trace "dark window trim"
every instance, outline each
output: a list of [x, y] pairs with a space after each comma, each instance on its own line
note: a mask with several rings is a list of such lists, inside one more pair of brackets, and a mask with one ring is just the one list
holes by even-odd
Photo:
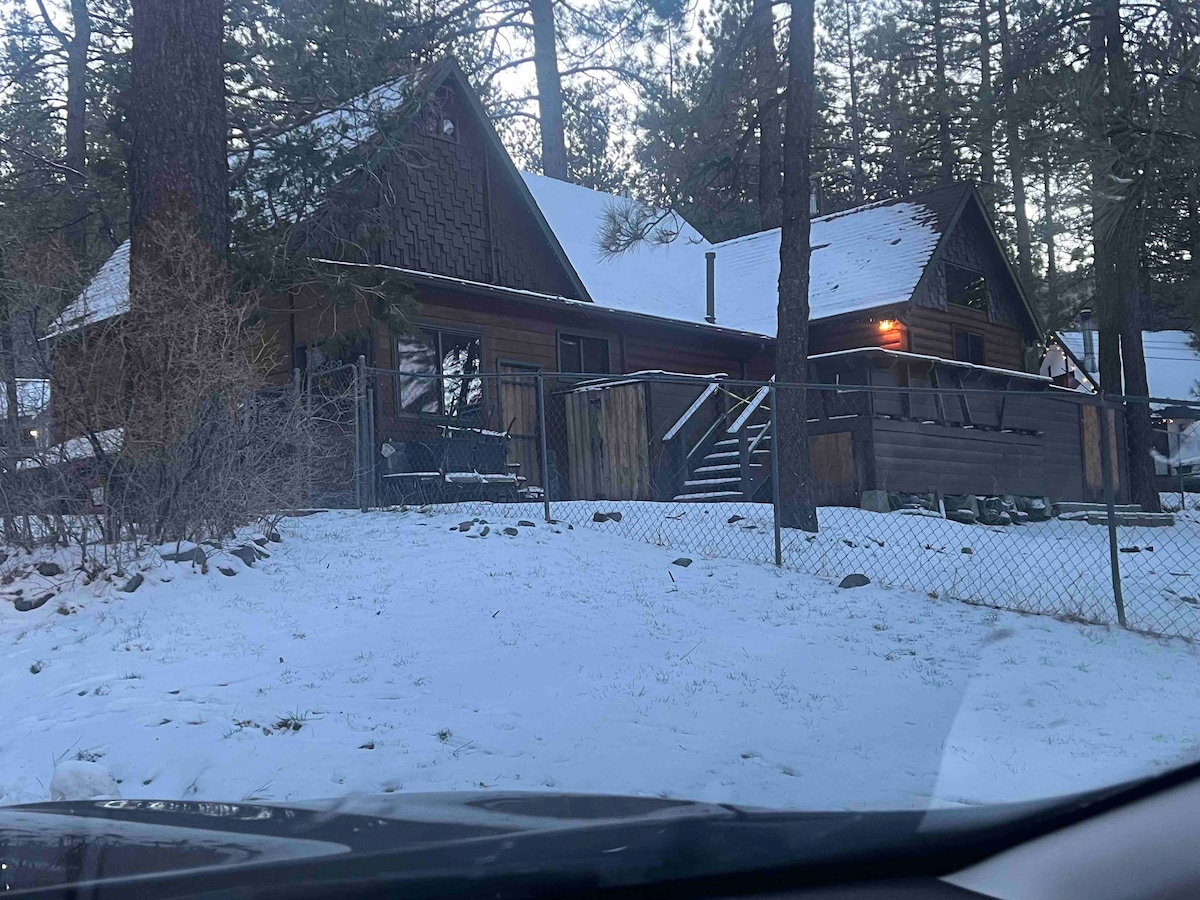
[[[555, 356], [557, 368], [560, 373], [569, 374], [621, 374], [614, 371], [613, 360], [613, 342], [614, 334], [591, 329], [585, 329], [569, 328], [565, 329], [557, 329], [555, 333]], [[603, 340], [606, 342], [608, 350], [608, 373], [567, 373], [564, 369], [562, 363], [561, 343], [564, 336], [571, 337], [579, 337]]]
[[[972, 363], [978, 365], [987, 365], [988, 354], [987, 343], [988, 345], [987, 336], [980, 331], [967, 327], [956, 325], [952, 325], [952, 357], [955, 361]], [[961, 332], [963, 334], [976, 335], [980, 339], [980, 361], [960, 360], [957, 355], [958, 345], [958, 336]]]

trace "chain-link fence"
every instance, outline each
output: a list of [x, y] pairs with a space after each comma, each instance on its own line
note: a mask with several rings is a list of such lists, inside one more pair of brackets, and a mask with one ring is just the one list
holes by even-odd
[[[430, 375], [347, 367], [338, 390], [313, 402], [330, 408], [330, 431], [348, 446], [346, 471], [337, 476], [343, 506], [430, 506], [488, 520], [545, 518], [668, 547], [687, 557], [728, 557], [781, 566], [835, 579], [867, 580], [973, 603], [1194, 639], [1200, 632], [1200, 498], [1173, 492], [1187, 463], [1181, 442], [1189, 415], [1200, 421], [1200, 401], [1172, 401], [1174, 435], [1158, 415], [1156, 439], [1165, 513], [1130, 504], [1123, 398], [1104, 399], [1030, 379], [1025, 389], [983, 390], [964, 384], [894, 384], [801, 386], [655, 373], [579, 377], [501, 363], [499, 372]], [[817, 529], [805, 515], [815, 506]]]

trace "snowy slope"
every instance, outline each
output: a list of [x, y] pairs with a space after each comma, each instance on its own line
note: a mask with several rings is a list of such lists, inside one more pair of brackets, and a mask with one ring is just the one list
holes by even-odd
[[[1200, 382], [1200, 354], [1192, 346], [1192, 334], [1186, 331], [1167, 330], [1143, 332], [1143, 342], [1150, 396], [1173, 399], [1197, 399]], [[1079, 331], [1059, 332], [1060, 338], [1081, 362], [1084, 356], [1083, 334]], [[1099, 378], [1097, 373], [1091, 373], [1096, 382]], [[1097, 332], [1095, 347], [1099, 346]]]
[[30, 614], [0, 605], [0, 634], [9, 670], [0, 710], [9, 740], [0, 743], [0, 803], [48, 800], [57, 758], [59, 791], [112, 792], [131, 797], [288, 800], [365, 792], [497, 788], [629, 792], [795, 807], [915, 806], [1009, 800], [1067, 792], [1137, 775], [1193, 757], [1200, 704], [1193, 647], [1098, 627], [1001, 612], [876, 586], [840, 591], [830, 581], [718, 557], [674, 567], [678, 552], [585, 529], [495, 520], [460, 533], [458, 515], [323, 513], [290, 523], [269, 558], [228, 578], [175, 563], [154, 565], [135, 594], [69, 584], [57, 600]]

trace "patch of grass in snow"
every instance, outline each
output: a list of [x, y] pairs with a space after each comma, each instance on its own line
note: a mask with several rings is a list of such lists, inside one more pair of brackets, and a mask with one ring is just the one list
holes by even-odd
[[74, 760], [94, 763], [97, 762], [105, 756], [105, 751], [101, 748], [92, 748], [88, 749], [81, 749], [76, 752], [74, 756]]
[[298, 709], [277, 719], [274, 724], [275, 731], [297, 732], [302, 729], [309, 720], [309, 711], [301, 712]]
[[435, 733], [435, 737], [443, 744], [447, 743], [453, 735], [453, 732], [447, 728], [443, 728]]

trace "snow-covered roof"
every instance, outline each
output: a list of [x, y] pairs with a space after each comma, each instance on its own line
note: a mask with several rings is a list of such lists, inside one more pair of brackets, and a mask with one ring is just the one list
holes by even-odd
[[[1143, 342], [1150, 396], [1165, 399], [1193, 400], [1200, 396], [1200, 354], [1192, 345], [1193, 335], [1186, 330], [1143, 331]], [[1084, 357], [1083, 333], [1079, 331], [1066, 331], [1058, 333], [1061, 340], [1081, 362]], [[1099, 334], [1097, 331], [1094, 346], [1098, 354]], [[1093, 379], [1099, 383], [1099, 374], [1091, 373]]]
[[[18, 417], [29, 418], [36, 416], [48, 407], [50, 395], [50, 381], [43, 379], [35, 379], [17, 378], [16, 383]], [[0, 385], [0, 418], [8, 415], [8, 398], [7, 391]]]
[[[594, 302], [600, 306], [676, 319], [704, 322], [705, 308], [705, 251], [713, 248], [706, 239], [677, 213], [655, 209], [632, 200], [539, 175], [524, 172], [520, 173], [542, 213]], [[619, 212], [639, 211], [656, 224], [647, 240], [623, 253], [606, 258], [600, 249], [599, 236], [609, 209]], [[668, 243], [655, 243], [658, 236], [666, 239]]]
[[102, 266], [82, 293], [65, 308], [49, 327], [45, 338], [52, 338], [121, 314], [128, 310], [129, 298], [129, 276], [130, 242], [127, 240], [119, 246]]
[[[95, 457], [95, 449], [91, 441], [86, 437], [75, 437], [54, 445], [37, 456], [19, 460], [15, 467], [25, 470], [41, 468], [45, 465], [57, 465], [72, 461]], [[123, 428], [114, 428], [94, 433], [102, 451], [106, 453], [117, 453], [123, 448], [125, 432]]]
[[[637, 202], [537, 175], [522, 173], [532, 195], [597, 305], [695, 323], [706, 321], [705, 251], [715, 251], [716, 320], [719, 326], [770, 336], [775, 335], [778, 297], [780, 230], [775, 229], [711, 245], [678, 214], [642, 207], [652, 219], [663, 218], [662, 229], [679, 233], [667, 246], [656, 246], [652, 240], [609, 259], [600, 252], [598, 238], [609, 208]], [[906, 302], [915, 289], [940, 238], [937, 213], [917, 200], [912, 202], [887, 201], [813, 219], [809, 307], [813, 320]]]

